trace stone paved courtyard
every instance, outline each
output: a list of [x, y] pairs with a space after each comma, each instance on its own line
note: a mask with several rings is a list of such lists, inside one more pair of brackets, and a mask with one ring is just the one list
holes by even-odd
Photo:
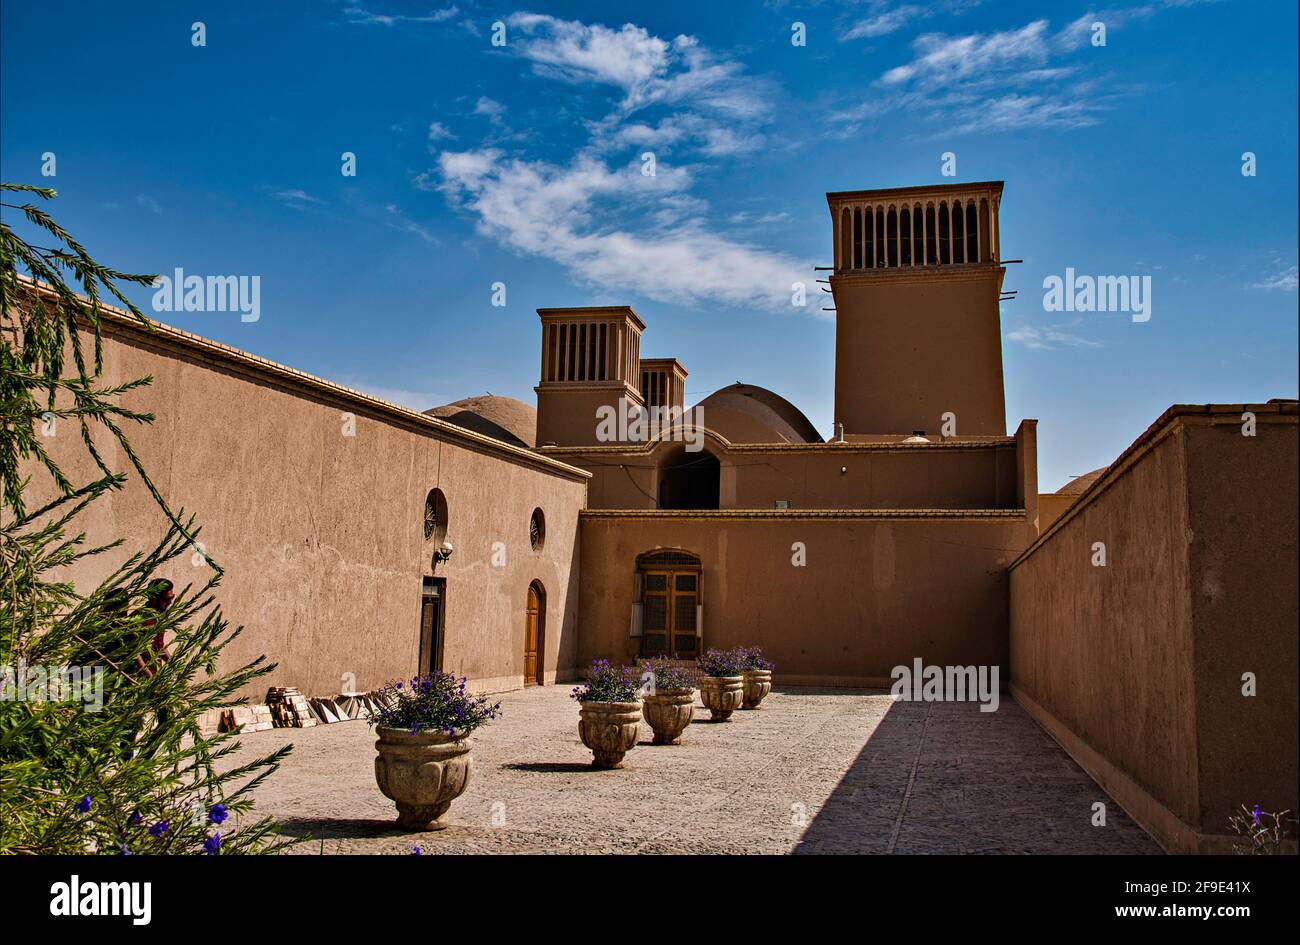
[[[504, 717], [474, 735], [474, 782], [450, 810], [448, 830], [414, 833], [395, 827], [395, 807], [375, 787], [373, 733], [363, 721], [304, 729], [279, 729], [242, 736], [241, 761], [293, 741], [295, 749], [282, 767], [257, 793], [257, 811], [276, 817], [287, 834], [312, 836], [296, 852], [408, 854], [417, 843], [425, 854], [440, 853], [1159, 853], [1159, 849], [1013, 701], [1005, 697], [995, 713], [980, 713], [976, 704], [895, 703], [887, 693], [857, 690], [777, 689], [757, 712], [736, 712], [729, 723], [712, 724], [701, 705], [680, 746], [652, 746], [647, 725], [621, 771], [595, 771], [577, 735], [577, 709], [565, 684], [502, 694]], [[1092, 804], [1106, 802], [1107, 826], [1091, 826]]]

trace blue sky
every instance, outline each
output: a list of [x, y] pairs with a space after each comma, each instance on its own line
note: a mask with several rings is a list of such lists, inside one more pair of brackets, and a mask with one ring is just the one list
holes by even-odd
[[[50, 210], [104, 262], [127, 271], [261, 276], [261, 319], [247, 324], [231, 313], [164, 313], [166, 322], [420, 409], [486, 391], [532, 401], [538, 371], [537, 306], [631, 303], [647, 321], [643, 356], [676, 356], [689, 369], [688, 402], [739, 379], [785, 395], [831, 434], [834, 323], [816, 300], [802, 310], [789, 305], [788, 283], [831, 261], [826, 190], [1003, 179], [1002, 255], [1026, 261], [1009, 269], [1006, 286], [1021, 294], [1001, 311], [1009, 425], [1039, 418], [1042, 490], [1111, 460], [1172, 402], [1249, 402], [1297, 394], [1297, 4], [1286, 2], [986, 3], [561, 3], [515, 6], [467, 2], [4, 3], [0, 20], [0, 169], [5, 180], [52, 185], [61, 193]], [[1069, 267], [1086, 274], [1152, 276], [1152, 318], [1043, 311], [1043, 279]], [[942, 153], [956, 154], [957, 176], [941, 177]], [[491, 306], [492, 283], [506, 283], [506, 307]], [[356, 154], [356, 176], [340, 173], [342, 152]], [[1106, 23], [1106, 45], [1093, 46], [1091, 22]], [[44, 153], [56, 155], [57, 176], [40, 176]], [[1257, 175], [1242, 176], [1245, 151], [1256, 154]], [[193, 22], [205, 23], [206, 46], [192, 45]], [[792, 23], [804, 23], [807, 45], [792, 45]], [[491, 45], [496, 21], [505, 23], [506, 46]], [[655, 153], [655, 176], [641, 174], [644, 152]]]

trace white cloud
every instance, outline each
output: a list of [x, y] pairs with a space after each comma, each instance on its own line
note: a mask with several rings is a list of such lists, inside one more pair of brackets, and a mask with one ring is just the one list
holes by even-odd
[[[487, 149], [441, 155], [442, 190], [457, 204], [476, 215], [479, 232], [517, 251], [550, 259], [565, 267], [575, 281], [666, 302], [685, 304], [717, 303], [782, 311], [790, 311], [791, 283], [801, 281], [812, 286], [812, 263], [720, 236], [694, 221], [680, 223], [680, 214], [661, 215], [684, 198], [688, 210], [690, 177], [686, 170], [661, 167], [656, 177], [643, 177], [635, 164], [615, 170], [590, 155], [581, 155], [567, 166], [504, 158], [500, 151]], [[637, 207], [659, 209], [659, 219], [638, 233], [629, 226], [629, 212]], [[620, 207], [617, 216], [598, 211], [599, 205], [610, 201]]]
[[428, 140], [432, 142], [445, 139], [454, 139], [456, 136], [439, 121], [432, 121], [428, 128]]
[[537, 73], [572, 83], [589, 82], [616, 87], [625, 95], [619, 107], [626, 114], [654, 103], [691, 105], [740, 118], [757, 118], [769, 109], [762, 95], [765, 84], [745, 75], [741, 63], [716, 57], [692, 36], [680, 35], [669, 41], [651, 34], [644, 28], [628, 23], [617, 29], [529, 13], [515, 13], [508, 18], [507, 25], [517, 32], [510, 48], [532, 62]]
[[440, 245], [440, 241], [429, 231], [421, 225], [407, 218], [396, 204], [388, 204], [385, 208], [392, 218], [385, 221], [387, 226], [397, 231], [411, 234], [416, 236], [425, 242], [434, 245]]
[[1257, 283], [1252, 287], [1270, 290], [1296, 291], [1300, 284], [1300, 267], [1293, 265]]
[[[931, 129], [933, 137], [981, 131], [997, 132], [1018, 128], [1082, 128], [1099, 124], [1113, 101], [1134, 91], [1108, 76], [1088, 77], [1099, 61], [1090, 46], [1094, 22], [1104, 23], [1108, 31], [1177, 8], [1194, 6], [1218, 0], [1146, 0], [1140, 5], [1085, 13], [1054, 32], [1047, 19], [1040, 18], [1013, 29], [952, 35], [938, 32], [925, 32], [911, 40], [908, 60], [885, 71], [874, 83], [870, 94], [835, 112], [827, 124], [826, 138], [846, 138], [857, 134], [863, 125], [891, 113], [906, 111]], [[912, 3], [893, 5], [878, 0], [868, 7], [868, 16], [855, 22], [841, 39], [886, 35], [943, 12], [956, 13], [976, 3], [957, 0], [923, 6]]]
[[747, 123], [732, 124], [710, 117], [688, 112], [668, 116], [655, 125], [640, 122], [624, 123], [611, 119], [593, 124], [592, 147], [603, 150], [622, 147], [671, 149], [676, 145], [688, 145], [705, 157], [720, 158], [752, 153], [761, 149], [767, 139], [756, 127]]
[[792, 219], [788, 212], [779, 212], [757, 213], [746, 211], [733, 213], [728, 219], [728, 222], [736, 225], [753, 226], [761, 226], [787, 222]]
[[1050, 350], [1060, 347], [1101, 347], [1101, 343], [1064, 330], [1062, 326], [1048, 326], [1041, 329], [1030, 325], [1024, 325], [1007, 333], [1008, 340], [1021, 344], [1030, 349], [1043, 350]]
[[325, 201], [300, 189], [288, 189], [274, 192], [273, 196], [292, 209], [303, 209], [310, 205], [323, 205]]
[[1221, 2], [1221, 0], [1148, 0], [1139, 6], [1123, 7], [1112, 7], [1097, 11], [1090, 11], [1070, 23], [1057, 34], [1054, 41], [1065, 49], [1092, 45], [1093, 23], [1102, 23], [1108, 33], [1129, 23], [1150, 18], [1166, 10], [1190, 7]]
[[393, 26], [400, 23], [441, 23], [454, 17], [461, 11], [455, 6], [433, 11], [429, 14], [416, 16], [397, 14], [387, 14], [375, 12], [358, 5], [352, 5], [345, 8], [344, 12], [348, 23], [359, 25]]
[[953, 115], [957, 133], [985, 130], [1005, 130], [1030, 127], [1050, 127], [1077, 128], [1098, 124], [1098, 104], [1067, 100], [1058, 96], [1025, 95], [1011, 93], [999, 98], [983, 101], [954, 110]]
[[662, 82], [668, 67], [671, 47], [669, 42], [651, 35], [647, 30], [629, 23], [616, 30], [600, 25], [591, 25], [530, 13], [516, 13], [509, 17], [507, 26], [522, 33], [524, 39], [516, 41], [516, 50], [534, 63], [538, 72], [573, 82], [594, 81], [619, 87], [626, 92], [631, 103], [645, 99], [653, 86]]
[[483, 115], [494, 121], [499, 120], [506, 110], [504, 105], [486, 96], [482, 96], [478, 100], [474, 109], [474, 113], [478, 115]]
[[[509, 51], [529, 64], [536, 75], [582, 87], [578, 92], [617, 98], [604, 117], [584, 123], [590, 138], [570, 160], [534, 160], [498, 137], [485, 139], [477, 148], [441, 153], [437, 168], [417, 175], [412, 182], [419, 189], [441, 191], [453, 205], [474, 216], [478, 232], [515, 252], [546, 258], [564, 267], [575, 282], [652, 299], [687, 304], [718, 304], [790, 311], [793, 282], [814, 285], [811, 263], [711, 230], [702, 222], [709, 206], [690, 193], [699, 157], [719, 162], [764, 147], [763, 125], [770, 117], [770, 82], [746, 74], [742, 64], [715, 55], [691, 36], [663, 39], [632, 23], [613, 28], [521, 12], [507, 18]], [[474, 110], [498, 121], [505, 107], [484, 96]], [[655, 175], [643, 176], [641, 156], [647, 149], [656, 152]], [[633, 117], [654, 105], [654, 118]]]
[[840, 41], [849, 41], [865, 38], [874, 38], [897, 31], [915, 19], [926, 15], [924, 8], [909, 3], [898, 7], [880, 12], [859, 20], [840, 36]]
[[987, 34], [973, 34], [955, 37], [932, 33], [921, 35], [911, 44], [916, 57], [910, 62], [887, 71], [880, 80], [886, 85], [898, 85], [914, 81], [925, 87], [936, 88], [1009, 68], [1045, 62], [1050, 52], [1046, 20], [1036, 20], [1019, 29]]
[[911, 26], [915, 22], [943, 14], [953, 15], [960, 14], [980, 5], [984, 0], [928, 0], [924, 4], [908, 2], [898, 3], [893, 0], [869, 0], [865, 16], [857, 17], [838, 37], [842, 43], [860, 39], [872, 39], [893, 33]]
[[1081, 75], [1082, 65], [1060, 59], [1068, 52], [1049, 29], [1048, 21], [1041, 18], [1016, 29], [953, 36], [936, 33], [924, 33], [911, 41], [911, 59], [881, 74], [866, 99], [833, 115], [831, 138], [855, 135], [862, 125], [893, 112], [905, 111], [919, 118], [918, 128], [928, 128], [934, 137], [983, 131], [994, 132], [1023, 128], [1081, 128], [1098, 124], [1114, 98], [1121, 94]]

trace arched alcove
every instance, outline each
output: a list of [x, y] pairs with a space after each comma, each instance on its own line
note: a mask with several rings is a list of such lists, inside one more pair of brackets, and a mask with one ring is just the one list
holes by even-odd
[[704, 450], [692, 452], [687, 450], [684, 445], [677, 445], [665, 454], [659, 465], [658, 476], [658, 500], [660, 509], [715, 509], [719, 507], [720, 491], [720, 463], [716, 457]]

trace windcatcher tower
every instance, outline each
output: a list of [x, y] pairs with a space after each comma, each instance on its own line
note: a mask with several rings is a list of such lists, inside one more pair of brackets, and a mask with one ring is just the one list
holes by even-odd
[[551, 443], [561, 446], [597, 445], [598, 408], [606, 405], [618, 408], [620, 398], [626, 398], [627, 406], [642, 406], [640, 340], [645, 324], [630, 306], [555, 308], [538, 309], [542, 334], [541, 380], [538, 386], [537, 447]]
[[834, 273], [830, 281], [836, 309], [835, 419], [847, 435], [940, 434], [945, 412], [954, 414], [956, 436], [1002, 436], [1006, 434], [999, 309], [999, 296], [1005, 269], [1000, 260], [998, 218], [1003, 182], [993, 182], [827, 193], [834, 232]]
[[663, 408], [680, 413], [684, 408], [684, 396], [685, 382], [688, 372], [675, 358], [657, 358], [655, 359], [642, 359], [640, 363], [640, 387], [645, 406], [649, 408]]

